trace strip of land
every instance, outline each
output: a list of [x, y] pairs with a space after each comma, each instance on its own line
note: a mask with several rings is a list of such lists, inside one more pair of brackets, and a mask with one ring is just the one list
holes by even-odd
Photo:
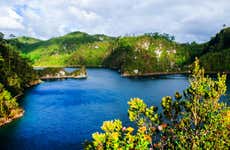
[[188, 74], [191, 72], [187, 71], [183, 71], [185, 72], [154, 72], [150, 73], [136, 74], [132, 74], [124, 73], [120, 76], [125, 77], [143, 77], [152, 76], [167, 75], [182, 74]]
[[84, 79], [88, 77], [85, 75], [81, 75], [79, 76], [45, 76], [41, 77], [41, 80], [46, 80], [59, 79], [72, 79], [70, 78], [75, 79]]

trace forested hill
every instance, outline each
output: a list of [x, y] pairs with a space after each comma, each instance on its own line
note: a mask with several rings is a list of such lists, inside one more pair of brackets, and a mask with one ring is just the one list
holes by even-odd
[[212, 72], [217, 72], [221, 71], [230, 72], [230, 27], [229, 27], [220, 31], [217, 35], [212, 38], [211, 39], [209, 42], [205, 43], [204, 47], [203, 52], [200, 58], [202, 65], [203, 66], [204, 66], [207, 71]]
[[106, 66], [112, 68], [120, 69], [121, 73], [125, 75], [138, 75], [149, 74], [157, 72], [163, 73], [168, 72], [182, 72], [188, 70], [189, 65], [195, 60], [195, 56], [201, 59], [201, 65], [209, 72], [230, 72], [230, 28], [223, 29], [213, 37], [208, 42], [200, 44], [194, 43], [196, 42], [182, 44], [176, 42], [172, 40], [174, 39], [166, 34], [146, 34], [142, 36], [134, 37], [126, 37], [120, 38], [113, 42], [111, 49], [111, 54], [105, 59], [104, 64]]
[[34, 71], [27, 58], [25, 58], [21, 57], [19, 52], [18, 52], [5, 40], [4, 40], [1, 35], [0, 40], [0, 126], [10, 121], [7, 119], [11, 120], [16, 117], [16, 118], [22, 115], [23, 111], [22, 109], [18, 108], [18, 103], [17, 105], [16, 97], [17, 97], [22, 94], [25, 88], [34, 84], [36, 80], [37, 82], [37, 76]]
[[[112, 40], [114, 38], [104, 35], [90, 35], [86, 33], [80, 32], [73, 32], [66, 35], [60, 37], [52, 38], [48, 40], [42, 41], [33, 39], [28, 37], [24, 42], [21, 42], [22, 37], [10, 39], [9, 42], [14, 45], [30, 58], [34, 63], [35, 66], [64, 66], [72, 64], [73, 65], [79, 65], [83, 60], [87, 59], [87, 62], [89, 62], [89, 65], [101, 65], [101, 60], [99, 63], [97, 58], [93, 58], [98, 56], [100, 60], [102, 55], [104, 55], [104, 50], [107, 49], [108, 43], [108, 42]], [[94, 54], [88, 54], [90, 49], [91, 50], [96, 48], [97, 52], [91, 52]], [[77, 57], [79, 58], [75, 58], [70, 61], [70, 59], [72, 55]], [[36, 41], [32, 43], [27, 41]], [[82, 59], [80, 55], [81, 54], [83, 53]], [[76, 62], [73, 64], [72, 60]], [[84, 50], [84, 52], [81, 51]], [[77, 54], [74, 53], [77, 52]]]
[[81, 32], [75, 32], [59, 37], [43, 41], [32, 38], [15, 38], [8, 41], [18, 48], [28, 57], [32, 60], [34, 66], [76, 66], [85, 65], [89, 67], [98, 67], [102, 66], [119, 70], [124, 74], [138, 75], [159, 72], [178, 72], [188, 70], [188, 66], [194, 61], [196, 56], [201, 59], [201, 64], [210, 72], [221, 71], [225, 71], [229, 72], [230, 69], [229, 64], [229, 44], [230, 28], [226, 28], [222, 30], [208, 42], [200, 44], [194, 42], [190, 43], [179, 43], [174, 40], [174, 37], [167, 34], [152, 33], [136, 36], [115, 37], [115, 38], [104, 35], [91, 35]]
[[22, 93], [22, 92], [26, 87], [30, 86], [32, 82], [36, 80], [37, 78], [36, 74], [28, 58], [23, 58], [18, 51], [4, 40], [0, 40], [0, 73], [1, 77], [0, 79], [0, 83], [2, 83], [6, 89], [12, 93], [12, 95], [16, 95]]
[[119, 38], [111, 44], [110, 51], [110, 55], [105, 59], [103, 64], [107, 67], [111, 68], [120, 69], [122, 74], [131, 75], [139, 75], [151, 73], [156, 72], [177, 72], [186, 69], [186, 65], [190, 60], [190, 59], [194, 54], [190, 51], [189, 46], [180, 44], [174, 41], [172, 36], [165, 34], [152, 33], [154, 34], [147, 34], [139, 36], [133, 37], [125, 37]]

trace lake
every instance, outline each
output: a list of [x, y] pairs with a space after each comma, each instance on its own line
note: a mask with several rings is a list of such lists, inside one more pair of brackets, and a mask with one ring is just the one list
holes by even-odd
[[123, 78], [116, 71], [104, 69], [88, 69], [88, 78], [84, 80], [70, 79], [44, 82], [27, 90], [24, 96], [20, 101], [20, 105], [25, 109], [25, 113], [23, 117], [7, 125], [0, 128], [0, 148], [14, 150], [24, 149], [42, 150], [49, 149], [60, 149], [71, 150], [82, 149], [82, 143], [87, 139], [91, 139], [91, 134], [96, 131], [100, 131], [100, 127], [105, 120], [120, 119], [122, 120], [124, 125], [129, 125], [128, 116], [127, 112], [129, 99], [133, 97], [138, 97], [143, 99], [148, 104], [159, 106], [162, 96], [173, 96], [176, 91], [182, 92], [188, 85], [188, 78], [183, 75], [171, 75], [155, 77], [141, 78]]

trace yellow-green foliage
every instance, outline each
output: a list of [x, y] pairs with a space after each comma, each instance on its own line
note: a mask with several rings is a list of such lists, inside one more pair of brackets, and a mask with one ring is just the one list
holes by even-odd
[[108, 121], [104, 122], [102, 127], [103, 133], [93, 133], [93, 141], [87, 143], [85, 149], [141, 149], [145, 150], [154, 148], [157, 149], [229, 149], [230, 145], [230, 140], [229, 138], [230, 134], [229, 130], [230, 124], [230, 108], [223, 103], [218, 102], [220, 98], [226, 91], [226, 75], [218, 75], [217, 79], [215, 80], [209, 77], [205, 77], [204, 70], [199, 67], [199, 62], [197, 59], [194, 64], [194, 68], [193, 73], [190, 79], [190, 84], [189, 88], [185, 90], [183, 96], [176, 91], [175, 98], [169, 96], [163, 97], [161, 103], [163, 110], [162, 112], [157, 112], [157, 108], [153, 106], [148, 107], [143, 100], [136, 98], [131, 99], [128, 103], [129, 104], [129, 108], [128, 112], [130, 121], [135, 122], [137, 126], [137, 131], [135, 132], [133, 127], [123, 127], [120, 120]]
[[129, 127], [122, 127], [122, 124], [120, 120], [116, 120], [112, 121], [105, 121], [102, 126], [101, 129], [106, 133], [99, 133], [97, 132], [92, 135], [94, 141], [88, 145], [87, 145], [86, 149], [95, 149], [99, 150], [110, 149], [136, 149], [140, 150], [147, 149], [149, 144], [151, 143], [151, 138], [150, 136], [146, 134], [146, 127], [144, 126], [138, 129], [137, 133], [133, 133], [134, 129], [135, 128]]
[[0, 82], [0, 118], [2, 117], [6, 117], [10, 115], [12, 109], [14, 109], [18, 107], [18, 105], [15, 98], [12, 98], [10, 93], [6, 90], [4, 88], [2, 84]]

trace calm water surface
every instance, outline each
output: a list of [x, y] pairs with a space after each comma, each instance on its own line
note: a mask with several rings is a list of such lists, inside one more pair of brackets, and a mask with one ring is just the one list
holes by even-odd
[[90, 139], [93, 132], [100, 131], [100, 127], [104, 120], [110, 120], [118, 118], [122, 120], [125, 125], [129, 124], [127, 112], [128, 107], [127, 102], [131, 97], [140, 97], [148, 104], [152, 104], [159, 106], [162, 97], [167, 95], [172, 96], [176, 90], [182, 92], [188, 85], [187, 77], [182, 75], [177, 75], [163, 76], [155, 78], [148, 78], [136, 79], [122, 78], [117, 72], [105, 69], [88, 69], [88, 78], [85, 80], [76, 80], [72, 79], [44, 82], [28, 90], [22, 99], [20, 104], [25, 110], [25, 116], [1, 128], [0, 129], [0, 147], [6, 149], [14, 150], [23, 149], [42, 150], [49, 149], [60, 149], [71, 150], [82, 149], [82, 144], [86, 139]]

